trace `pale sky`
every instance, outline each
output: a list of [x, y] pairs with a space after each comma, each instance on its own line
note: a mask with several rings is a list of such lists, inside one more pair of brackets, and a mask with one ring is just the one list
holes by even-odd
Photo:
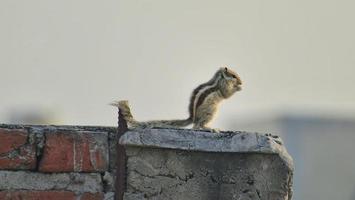
[[163, 0], [104, 0], [100, 1], [84, 0], [16, 0], [0, 0], [0, 88], [2, 93], [0, 103], [0, 122], [9, 122], [10, 113], [26, 110], [54, 112], [56, 124], [115, 125], [116, 121], [115, 109], [106, 105], [111, 101], [117, 99], [129, 99], [133, 112], [137, 120], [183, 118], [187, 117], [187, 107], [190, 93], [197, 85], [209, 80], [219, 67], [226, 65], [238, 72], [244, 82], [244, 89], [223, 103], [213, 126], [223, 128], [223, 122], [233, 117], [237, 120], [243, 120], [251, 116], [266, 115], [277, 112], [290, 110], [353, 115], [355, 110], [354, 70], [355, 64], [355, 1], [333, 0], [299, 0], [295, 1], [279, 0], [224, 1], [188, 0], [171, 1]]

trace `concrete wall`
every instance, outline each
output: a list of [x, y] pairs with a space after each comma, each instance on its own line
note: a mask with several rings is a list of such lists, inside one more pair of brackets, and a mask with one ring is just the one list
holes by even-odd
[[120, 143], [126, 145], [127, 157], [127, 190], [125, 194], [125, 200], [241, 200], [290, 200], [292, 196], [292, 186], [293, 164], [292, 159], [286, 151], [280, 138], [274, 135], [240, 132], [229, 132], [217, 134], [208, 132], [186, 130], [162, 129], [148, 129], [142, 130], [129, 131], [120, 139]]
[[[255, 200], [290, 200], [292, 196], [292, 187], [293, 163], [285, 148], [281, 139], [277, 136], [253, 133], [239, 132], [232, 132], [214, 133], [184, 129], [143, 129], [126, 132], [120, 139], [121, 144], [125, 145], [127, 158], [126, 165], [126, 176], [127, 182], [124, 196], [125, 200]], [[117, 158], [117, 129], [109, 127], [49, 126], [17, 125], [4, 125], [0, 126], [0, 200], [32, 199], [41, 200], [49, 199], [60, 200], [114, 200], [115, 186], [125, 182], [115, 183], [118, 163]]]

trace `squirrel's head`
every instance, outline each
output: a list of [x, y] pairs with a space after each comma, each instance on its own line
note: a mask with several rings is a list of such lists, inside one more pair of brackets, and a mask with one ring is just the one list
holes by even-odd
[[237, 73], [226, 67], [224, 67], [220, 69], [223, 79], [224, 79], [231, 84], [232, 84], [239, 89], [238, 90], [238, 91], [241, 90], [242, 81]]
[[242, 81], [237, 73], [226, 67], [223, 67], [219, 69], [219, 73], [220, 73], [222, 78], [220, 82], [221, 86], [220, 88], [221, 88], [222, 95], [227, 98], [229, 97], [237, 91], [239, 91], [243, 88], [240, 86], [242, 85]]

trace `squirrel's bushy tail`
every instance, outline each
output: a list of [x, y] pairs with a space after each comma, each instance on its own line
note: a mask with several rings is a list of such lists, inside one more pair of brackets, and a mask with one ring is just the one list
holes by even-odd
[[184, 127], [189, 125], [193, 122], [192, 121], [189, 117], [188, 119], [176, 120], [164, 120], [150, 121], [146, 122], [148, 125], [158, 127]]
[[192, 123], [192, 119], [189, 117], [188, 119], [178, 120], [158, 120], [143, 122], [139, 122], [134, 119], [130, 108], [127, 100], [123, 100], [121, 101], [116, 101], [110, 104], [110, 105], [115, 106], [119, 108], [124, 118], [127, 122], [129, 126], [134, 127], [184, 127], [189, 125]]
[[115, 106], [119, 108], [121, 113], [119, 113], [123, 115], [123, 117], [130, 126], [133, 126], [138, 125], [138, 122], [134, 119], [132, 114], [127, 100], [122, 100], [120, 101], [115, 101], [111, 103], [110, 104], [110, 105]]

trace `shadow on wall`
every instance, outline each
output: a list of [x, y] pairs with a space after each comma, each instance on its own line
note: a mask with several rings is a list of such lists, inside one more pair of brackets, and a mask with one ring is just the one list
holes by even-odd
[[7, 123], [16, 124], [32, 124], [45, 125], [56, 124], [60, 124], [61, 121], [59, 115], [57, 111], [52, 109], [44, 108], [40, 106], [28, 106], [24, 107], [18, 108], [8, 110], [6, 116], [8, 116], [6, 120]]

